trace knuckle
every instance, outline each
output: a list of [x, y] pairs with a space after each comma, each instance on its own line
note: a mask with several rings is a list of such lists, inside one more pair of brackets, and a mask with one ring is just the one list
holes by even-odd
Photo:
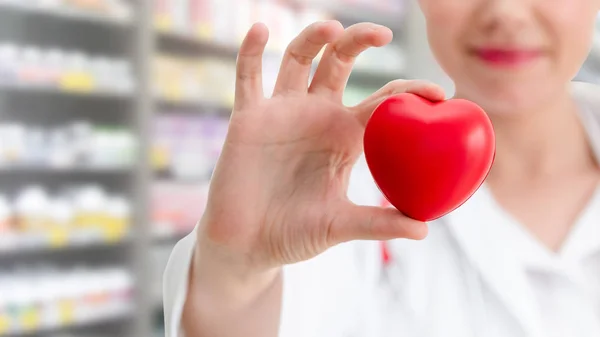
[[336, 56], [338, 59], [344, 63], [352, 63], [358, 55], [347, 50], [347, 46], [342, 43], [336, 43], [332, 45], [332, 54]]
[[237, 79], [240, 81], [252, 81], [258, 79], [260, 74], [258, 71], [253, 71], [249, 72], [243, 71], [238, 71], [237, 74]]
[[301, 65], [306, 66], [311, 65], [313, 61], [313, 57], [311, 55], [303, 54], [298, 52], [293, 48], [288, 49], [288, 53], [295, 61]]

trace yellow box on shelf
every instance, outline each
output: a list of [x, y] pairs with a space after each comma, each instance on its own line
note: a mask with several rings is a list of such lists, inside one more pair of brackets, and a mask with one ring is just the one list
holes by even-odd
[[96, 227], [101, 226], [107, 221], [106, 215], [102, 213], [90, 212], [82, 212], [76, 216], [75, 221], [75, 225], [79, 228], [92, 228]]
[[169, 150], [166, 146], [153, 145], [150, 152], [150, 157], [149, 159], [151, 167], [155, 170], [164, 170], [168, 168], [170, 162], [171, 162]]
[[10, 325], [9, 317], [7, 315], [3, 314], [0, 311], [0, 335], [4, 335], [8, 333], [8, 332]]
[[203, 22], [205, 23], [199, 23], [196, 28], [196, 35], [200, 40], [205, 41], [209, 41], [213, 39], [213, 28], [211, 24], [207, 22]]
[[163, 97], [166, 101], [175, 102], [179, 102], [184, 100], [184, 96], [182, 86], [176, 83], [172, 83], [172, 85], [169, 85], [164, 88], [163, 93]]
[[108, 242], [112, 243], [117, 242], [123, 239], [127, 232], [128, 225], [127, 221], [121, 221], [116, 219], [108, 222], [102, 228], [103, 238]]
[[154, 17], [154, 26], [157, 31], [164, 32], [168, 32], [172, 30], [173, 24], [172, 18], [169, 15], [165, 14], [156, 14]]
[[58, 304], [59, 313], [59, 321], [61, 325], [70, 325], [74, 323], [75, 319], [75, 307], [73, 302], [71, 301], [63, 301]]
[[41, 325], [41, 319], [39, 310], [36, 308], [29, 308], [22, 313], [20, 317], [20, 321], [21, 325], [25, 331], [34, 331], [39, 329]]
[[59, 86], [61, 90], [68, 92], [85, 93], [89, 93], [94, 91], [96, 87], [95, 81], [92, 75], [88, 73], [84, 72], [71, 72], [64, 75], [60, 78]]
[[69, 237], [69, 233], [67, 229], [68, 228], [54, 227], [50, 229], [49, 238], [49, 244], [51, 248], [60, 248], [64, 247], [68, 245]]

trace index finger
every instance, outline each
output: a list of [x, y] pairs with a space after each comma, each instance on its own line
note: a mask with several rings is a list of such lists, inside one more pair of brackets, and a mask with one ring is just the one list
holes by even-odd
[[264, 97], [262, 81], [262, 59], [269, 35], [267, 27], [263, 24], [257, 22], [248, 32], [240, 48], [238, 55], [236, 69], [235, 103], [234, 108], [239, 108], [250, 105], [255, 103]]

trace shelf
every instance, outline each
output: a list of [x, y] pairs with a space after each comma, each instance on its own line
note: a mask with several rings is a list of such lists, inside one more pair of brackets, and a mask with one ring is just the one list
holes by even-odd
[[[241, 42], [237, 42], [225, 43], [213, 40], [205, 39], [183, 32], [157, 30], [158, 41], [161, 51], [170, 50], [175, 50], [179, 51], [183, 50], [189, 53], [201, 53], [214, 56], [226, 57], [235, 60], [237, 56]], [[269, 49], [267, 45], [265, 52], [265, 57], [281, 57], [285, 51], [274, 48]]]
[[349, 82], [351, 84], [362, 83], [366, 85], [382, 86], [391, 81], [404, 78], [402, 71], [383, 71], [379, 69], [372, 69], [362, 68], [358, 67], [353, 70], [350, 77]]
[[111, 100], [123, 100], [132, 98], [132, 92], [123, 93], [125, 92], [116, 92], [96, 90], [77, 90], [63, 89], [55, 87], [39, 86], [28, 85], [8, 84], [0, 83], [0, 93], [21, 94], [28, 94], [27, 98], [32, 98], [30, 94], [54, 96], [66, 96], [98, 99]]
[[135, 313], [133, 303], [129, 304], [129, 305], [118, 308], [110, 308], [111, 310], [107, 310], [99, 311], [95, 314], [91, 315], [87, 318], [67, 324], [55, 326], [41, 326], [25, 331], [21, 331], [6, 333], [0, 332], [0, 337], [19, 337], [45, 335], [66, 331], [73, 329], [103, 327], [110, 325], [118, 324], [133, 318]]
[[179, 113], [179, 110], [183, 111], [204, 113], [208, 111], [214, 111], [227, 112], [227, 114], [230, 114], [233, 107], [231, 104], [226, 104], [222, 102], [212, 102], [208, 100], [189, 100], [181, 99], [183, 100], [178, 100], [163, 98], [159, 98], [154, 101], [160, 108], [177, 110]]
[[222, 56], [236, 59], [239, 47], [239, 46], [231, 44], [224, 44], [213, 41], [201, 39], [190, 34], [170, 31], [156, 31], [158, 38], [158, 42], [161, 48], [159, 49], [176, 50], [184, 49], [191, 53], [194, 52], [198, 53], [199, 52], [210, 54], [216, 56]]
[[[82, 232], [78, 233], [66, 234], [60, 233], [45, 235], [17, 235], [11, 238], [5, 233], [0, 239], [0, 253], [2, 257], [26, 254], [61, 252], [76, 250], [82, 250], [102, 248], [109, 248], [129, 243], [131, 236], [127, 235], [112, 239], [94, 237]], [[12, 240], [11, 244], [8, 240]]]
[[121, 18], [114, 16], [100, 14], [96, 14], [82, 10], [73, 9], [59, 6], [51, 7], [35, 7], [32, 5], [26, 5], [24, 1], [20, 4], [13, 3], [0, 0], [0, 11], [9, 11], [14, 13], [18, 13], [26, 15], [38, 16], [57, 19], [63, 21], [68, 21], [80, 23], [89, 23], [100, 24], [105, 26], [124, 27], [130, 26], [133, 20], [130, 18]]
[[133, 169], [132, 167], [123, 166], [119, 167], [94, 167], [90, 166], [62, 167], [40, 166], [24, 165], [16, 165], [4, 166], [0, 165], [0, 175], [29, 175], [33, 174], [38, 175], [42, 174], [45, 175], [69, 174], [86, 175], [100, 175], [127, 174], [132, 173]]
[[312, 8], [330, 13], [334, 18], [344, 22], [352, 23], [365, 22], [372, 22], [386, 26], [396, 32], [404, 31], [405, 11], [394, 12], [390, 12], [383, 10], [374, 9], [369, 6], [362, 4], [341, 4], [334, 1], [330, 1], [314, 0], [310, 1], [302, 0], [285, 0], [293, 6]]

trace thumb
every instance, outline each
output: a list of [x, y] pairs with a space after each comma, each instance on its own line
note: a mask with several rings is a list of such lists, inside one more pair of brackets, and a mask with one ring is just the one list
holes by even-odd
[[331, 223], [330, 233], [330, 237], [335, 244], [355, 240], [389, 240], [399, 238], [418, 240], [424, 239], [428, 233], [428, 227], [427, 223], [412, 219], [407, 217], [394, 208], [387, 208], [368, 206], [359, 206], [349, 202], [342, 206]]

